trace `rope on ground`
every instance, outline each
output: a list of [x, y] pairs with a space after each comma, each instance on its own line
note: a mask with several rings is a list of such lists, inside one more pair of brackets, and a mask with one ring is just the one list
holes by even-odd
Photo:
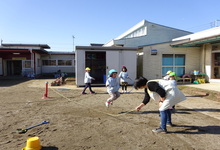
[[106, 112], [100, 111], [89, 107], [77, 102], [73, 101], [69, 98], [60, 93], [55, 90], [51, 88], [52, 90], [53, 91], [64, 98], [69, 102], [72, 102], [78, 105], [80, 105], [94, 111], [108, 115], [114, 117], [121, 116], [129, 113], [134, 111], [134, 109], [129, 111], [118, 114], [117, 115], [108, 113]]

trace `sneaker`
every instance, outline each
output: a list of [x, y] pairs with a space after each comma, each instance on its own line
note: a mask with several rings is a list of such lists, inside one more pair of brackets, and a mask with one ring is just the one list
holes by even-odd
[[90, 92], [90, 94], [95, 94], [94, 90], [93, 92]]
[[88, 93], [82, 92], [82, 94], [86, 94]]
[[156, 128], [156, 129], [151, 130], [156, 133], [167, 133], [167, 130], [165, 129], [160, 128]]
[[167, 123], [166, 126], [171, 127], [173, 127], [173, 124], [171, 123]]
[[110, 101], [106, 101], [105, 103], [107, 108], [108, 106], [109, 108], [109, 106], [111, 102]]

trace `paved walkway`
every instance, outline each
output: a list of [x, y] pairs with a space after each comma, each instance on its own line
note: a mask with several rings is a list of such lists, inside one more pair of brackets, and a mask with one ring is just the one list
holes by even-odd
[[220, 83], [206, 83], [204, 84], [188, 84], [185, 86], [196, 87], [194, 88], [204, 89], [216, 91], [220, 92]]
[[[187, 100], [178, 104], [179, 105], [187, 108], [192, 109], [199, 112], [209, 116], [217, 119], [220, 120], [220, 102], [212, 101], [204, 98], [198, 97], [193, 97], [187, 96]], [[207, 83], [203, 84], [190, 84], [185, 86], [193, 87], [201, 89], [204, 89], [216, 91], [220, 92], [220, 83]]]

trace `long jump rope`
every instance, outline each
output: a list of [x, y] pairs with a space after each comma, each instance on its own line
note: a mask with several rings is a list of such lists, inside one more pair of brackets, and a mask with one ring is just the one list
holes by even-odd
[[[82, 104], [72, 100], [69, 98], [58, 92], [52, 88], [51, 87], [52, 91], [53, 91], [59, 95], [67, 100], [69, 101], [67, 102], [72, 102], [76, 104], [80, 105], [94, 111], [105, 114], [110, 116], [115, 117], [123, 115], [130, 113], [134, 111], [135, 111], [137, 110], [133, 109], [129, 111], [122, 112], [116, 115], [117, 114], [111, 114], [106, 112], [100, 111], [99, 110], [88, 107]], [[129, 78], [133, 83], [132, 84], [132, 88], [126, 93], [130, 93], [134, 88], [134, 81], [130, 78]]]

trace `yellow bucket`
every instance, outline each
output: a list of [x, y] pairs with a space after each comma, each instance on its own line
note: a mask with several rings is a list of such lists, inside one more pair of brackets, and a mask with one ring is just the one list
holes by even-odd
[[25, 147], [21, 150], [41, 150], [42, 146], [41, 147], [39, 137], [31, 137], [27, 139], [26, 147]]

